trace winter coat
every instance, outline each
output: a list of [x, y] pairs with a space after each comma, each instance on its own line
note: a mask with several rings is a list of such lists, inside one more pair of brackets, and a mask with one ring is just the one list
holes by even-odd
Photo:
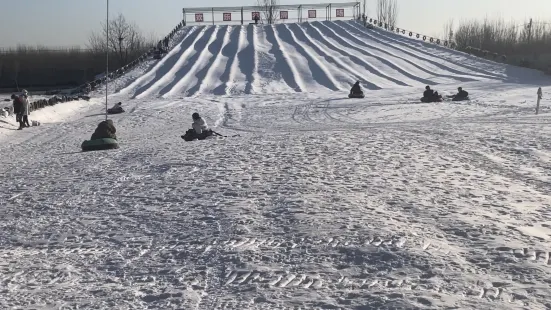
[[360, 87], [359, 83], [355, 83], [352, 88], [351, 91], [351, 93], [355, 94], [359, 94], [362, 93], [361, 87]]
[[27, 116], [30, 115], [30, 104], [27, 97], [23, 95], [19, 96], [21, 104], [20, 114], [23, 116]]
[[22, 108], [22, 101], [18, 98], [20, 97], [16, 97], [13, 101], [13, 110], [16, 115], [20, 113]]
[[204, 130], [208, 130], [208, 126], [205, 120], [201, 118], [197, 118], [199, 119], [194, 120], [192, 124], [192, 128], [194, 129], [197, 134], [201, 134]]
[[423, 96], [425, 98], [431, 98], [435, 96], [434, 91], [430, 89], [424, 91]]
[[91, 138], [91, 140], [101, 139], [108, 138], [117, 139], [116, 134], [116, 129], [114, 125], [112, 120], [107, 120], [99, 123], [98, 127], [96, 129]]
[[464, 90], [462, 90], [458, 92], [455, 96], [455, 98], [464, 98], [468, 97], [468, 92]]

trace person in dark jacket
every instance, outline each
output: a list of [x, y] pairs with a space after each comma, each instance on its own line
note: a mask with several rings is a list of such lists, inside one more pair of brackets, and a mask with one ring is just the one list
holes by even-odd
[[458, 93], [454, 95], [451, 96], [453, 101], [457, 101], [466, 100], [468, 97], [469, 93], [461, 88], [463, 87], [458, 87]]
[[426, 86], [425, 90], [423, 94], [423, 98], [420, 100], [423, 102], [435, 102], [440, 101], [441, 97], [438, 93], [431, 89], [430, 86]]
[[11, 98], [13, 101], [13, 112], [16, 116], [16, 122], [20, 122], [21, 120], [21, 115], [22, 103], [19, 97], [12, 93]]
[[102, 139], [106, 138], [117, 139], [116, 134], [116, 129], [114, 125], [112, 120], [107, 120], [99, 123], [98, 126], [95, 131], [92, 135], [91, 140]]
[[363, 94], [363, 91], [361, 90], [360, 81], [356, 81], [356, 82], [352, 87], [350, 92], [352, 93], [350, 94]]

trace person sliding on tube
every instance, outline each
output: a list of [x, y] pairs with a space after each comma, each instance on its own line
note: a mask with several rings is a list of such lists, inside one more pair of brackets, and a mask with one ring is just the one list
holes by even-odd
[[436, 92], [429, 87], [431, 86], [426, 86], [425, 90], [423, 94], [423, 98], [420, 100], [423, 102], [437, 102], [441, 100], [441, 95], [438, 94], [438, 92]]
[[209, 128], [205, 120], [196, 112], [192, 114], [193, 123], [192, 124], [192, 129], [189, 129], [182, 137], [184, 140], [189, 141], [196, 140], [194, 139], [203, 140], [209, 136], [213, 135], [213, 131], [209, 129]]
[[462, 87], [458, 87], [458, 93], [454, 95], [451, 96], [452, 100], [455, 101], [459, 101], [466, 100], [468, 97], [468, 92], [462, 89]]
[[362, 95], [363, 93], [363, 92], [360, 85], [360, 81], [356, 81], [356, 82], [352, 87], [350, 93], [354, 95]]

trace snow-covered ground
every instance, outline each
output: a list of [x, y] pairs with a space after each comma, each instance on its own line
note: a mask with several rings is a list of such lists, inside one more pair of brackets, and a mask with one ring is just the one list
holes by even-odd
[[[81, 154], [80, 143], [89, 138], [102, 117], [103, 103], [101, 97], [77, 107], [68, 102], [33, 113], [44, 125], [17, 131], [0, 128], [0, 174], [0, 309], [386, 309], [545, 309], [551, 307], [551, 141], [551, 102], [544, 97], [540, 114], [534, 116], [535, 92], [540, 85], [546, 95], [551, 89], [551, 79], [533, 71], [496, 64], [380, 31], [366, 32], [361, 39], [367, 49], [353, 50], [343, 42], [325, 35], [302, 46], [332, 74], [319, 77], [299, 51], [286, 45], [286, 56], [271, 58], [261, 32], [269, 37], [270, 27], [257, 28], [252, 53], [256, 63], [246, 71], [242, 65], [193, 60], [189, 68], [183, 69], [193, 52], [179, 57], [174, 72], [160, 71], [170, 59], [170, 55], [133, 83], [127, 79], [121, 92], [111, 95], [110, 104], [122, 100], [127, 113], [113, 116], [121, 149]], [[344, 99], [348, 86], [330, 61], [365, 61], [382, 74], [360, 74], [381, 89], [366, 89], [366, 99]], [[415, 81], [414, 77], [434, 81], [436, 90], [449, 94], [462, 85], [472, 96], [471, 102], [418, 104], [425, 81]], [[198, 111], [227, 138], [185, 143], [180, 137], [190, 125], [193, 111]], [[329, 48], [323, 37], [350, 54], [325, 58], [314, 49]], [[277, 27], [322, 28], [357, 27], [347, 23], [312, 23]], [[232, 30], [228, 36], [220, 34], [210, 44], [234, 42]], [[278, 71], [295, 59], [293, 72]], [[384, 53], [378, 48], [397, 55], [368, 56], [368, 52]], [[289, 91], [294, 84], [305, 86], [304, 92]], [[403, 71], [381, 67], [392, 62]], [[364, 66], [350, 64], [349, 69], [364, 70]], [[409, 85], [391, 85], [391, 78]], [[344, 91], [330, 91], [338, 83]], [[237, 46], [252, 44], [243, 38]], [[209, 78], [194, 75], [203, 70]]]

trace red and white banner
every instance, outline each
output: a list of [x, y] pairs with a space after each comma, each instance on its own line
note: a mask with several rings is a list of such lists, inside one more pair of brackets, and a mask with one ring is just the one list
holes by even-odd
[[223, 21], [231, 21], [231, 13], [223, 13]]
[[336, 9], [336, 17], [344, 17], [344, 9]]
[[252, 20], [256, 20], [255, 19], [256, 16], [259, 20], [260, 18], [260, 12], [252, 12]]
[[288, 19], [288, 11], [280, 11], [280, 19]]
[[316, 18], [316, 10], [308, 10], [308, 18]]
[[203, 14], [201, 13], [196, 13], [195, 16], [195, 22], [202, 22], [204, 21]]

